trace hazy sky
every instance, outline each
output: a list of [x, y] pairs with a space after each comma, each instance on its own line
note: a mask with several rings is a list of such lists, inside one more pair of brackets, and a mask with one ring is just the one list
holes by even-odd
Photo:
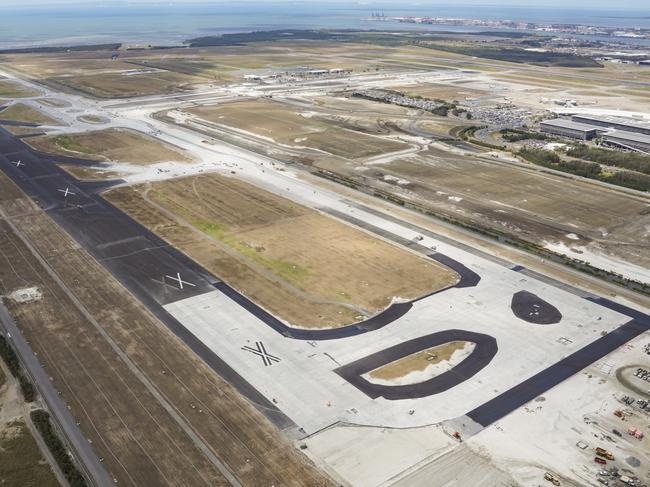
[[[301, 0], [295, 3], [315, 2], [322, 3], [345, 3], [351, 5], [367, 5], [380, 4], [397, 6], [402, 5], [408, 6], [420, 5], [428, 7], [438, 5], [483, 5], [532, 7], [537, 6], [552, 6], [568, 8], [582, 7], [589, 8], [597, 7], [613, 9], [620, 8], [647, 8], [650, 16], [650, 0], [532, 0], [430, 0], [397, 0], [393, 1], [381, 0], [354, 1], [344, 0]], [[87, 4], [130, 3], [159, 3], [172, 4], [195, 3], [236, 3], [230, 0], [106, 0], [0, 0], [0, 6], [22, 6], [28, 4], [44, 4], [51, 5], [76, 3]], [[281, 1], [285, 3], [292, 3], [291, 0], [266, 0], [269, 3], [277, 3]], [[259, 2], [264, 0], [238, 0], [237, 3], [249, 1]]]

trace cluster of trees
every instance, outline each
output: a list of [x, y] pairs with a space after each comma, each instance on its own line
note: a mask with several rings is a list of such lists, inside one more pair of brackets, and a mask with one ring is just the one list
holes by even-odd
[[485, 128], [485, 126], [467, 126], [469, 127], [465, 127], [458, 131], [457, 136], [461, 139], [467, 141], [475, 135], [476, 131], [480, 129]]
[[344, 33], [332, 32], [321, 30], [289, 30], [260, 31], [245, 33], [236, 33], [213, 36], [197, 37], [187, 41], [190, 47], [225, 46], [230, 46], [243, 44], [253, 42], [264, 42], [290, 39], [295, 40], [343, 40], [353, 36], [348, 32]]
[[610, 183], [642, 191], [650, 191], [650, 176], [626, 171], [619, 171], [604, 178], [604, 180]]
[[553, 140], [553, 138], [545, 134], [525, 131], [517, 129], [503, 129], [499, 132], [503, 140], [511, 143], [526, 140], [540, 140], [544, 141]]
[[584, 177], [598, 180], [612, 184], [642, 191], [650, 191], [650, 176], [645, 175], [628, 171], [620, 171], [613, 173], [603, 172], [601, 165], [595, 162], [591, 162], [578, 160], [563, 160], [557, 153], [543, 149], [527, 148], [523, 148], [517, 154], [521, 157], [535, 164]]
[[463, 128], [458, 131], [456, 135], [461, 139], [465, 141], [491, 149], [500, 150], [504, 150], [507, 148], [505, 146], [493, 144], [474, 138], [476, 131], [485, 128], [485, 126], [469, 126]]
[[87, 487], [88, 484], [73, 462], [65, 446], [52, 426], [47, 412], [42, 410], [35, 410], [31, 412], [31, 418], [53, 456], [71, 487]]
[[472, 113], [468, 111], [464, 108], [460, 107], [456, 107], [452, 109], [452, 114], [457, 117], [458, 117], [464, 114], [466, 119], [469, 120], [473, 119]]
[[30, 380], [24, 375], [20, 362], [16, 353], [4, 336], [0, 336], [0, 355], [4, 360], [13, 376], [18, 380], [23, 396], [26, 402], [33, 402], [36, 398], [36, 391], [34, 386]]
[[99, 51], [110, 50], [114, 51], [119, 49], [123, 45], [119, 43], [113, 44], [83, 45], [68, 46], [64, 47], [60, 46], [34, 47], [28, 48], [0, 49], [0, 54], [10, 54], [33, 53], [53, 53], [77, 51]]
[[584, 144], [580, 144], [570, 148], [567, 152], [569, 156], [595, 162], [606, 165], [620, 167], [650, 175], [650, 156], [638, 153], [626, 152], [590, 147]]

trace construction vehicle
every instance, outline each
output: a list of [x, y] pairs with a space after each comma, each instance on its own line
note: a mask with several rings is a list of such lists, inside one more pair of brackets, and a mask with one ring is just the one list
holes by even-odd
[[594, 459], [595, 462], [602, 465], [606, 465], [608, 463], [603, 458], [596, 456]]
[[614, 460], [614, 455], [610, 452], [602, 448], [598, 447], [597, 447], [595, 451], [598, 456], [603, 457], [609, 460]]
[[560, 485], [560, 481], [558, 477], [548, 472], [545, 472], [544, 477], [545, 480], [549, 481], [555, 485], [558, 486]]

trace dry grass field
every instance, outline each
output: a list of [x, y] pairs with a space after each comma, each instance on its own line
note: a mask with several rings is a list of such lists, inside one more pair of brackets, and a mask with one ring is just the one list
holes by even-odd
[[179, 150], [160, 141], [141, 133], [125, 129], [109, 129], [82, 133], [38, 137], [27, 140], [33, 148], [43, 152], [68, 156], [75, 156], [100, 161], [122, 162], [141, 165], [145, 165], [168, 161], [188, 162], [189, 158]]
[[34, 91], [24, 87], [20, 84], [9, 80], [4, 80], [0, 79], [0, 97], [12, 99], [19, 98], [25, 98], [32, 97], [38, 95], [38, 93]]
[[[224, 462], [243, 485], [330, 486], [329, 481], [250, 404], [199, 359], [140, 304], [96, 262], [2, 175], [0, 175], [0, 208], [57, 274], [65, 288], [58, 285], [26, 248], [4, 221], [0, 221], [0, 294], [28, 284], [39, 287], [43, 294], [41, 301], [20, 305], [12, 303], [10, 311], [52, 378], [55, 385], [111, 473], [121, 485], [136, 486], [227, 485], [216, 467], [179, 424], [150, 392], [109, 342], [108, 337], [195, 432], [210, 451]], [[78, 303], [73, 302], [64, 289], [73, 295]], [[95, 326], [87, 316], [97, 321]]]
[[0, 118], [7, 120], [30, 123], [35, 123], [43, 125], [60, 125], [61, 122], [48, 116], [42, 112], [28, 105], [21, 103], [15, 103], [0, 112]]
[[115, 73], [59, 78], [50, 81], [72, 88], [89, 95], [102, 98], [124, 98], [174, 92], [192, 89], [200, 80], [168, 72], [157, 72], [131, 75], [126, 75], [122, 73]]
[[61, 100], [54, 98], [41, 98], [37, 100], [38, 102], [51, 107], [62, 108], [67, 106], [69, 105], [65, 102]]
[[43, 134], [42, 130], [36, 127], [24, 127], [8, 125], [2, 125], [2, 128], [7, 131], [14, 135], [19, 136], [30, 135]]
[[0, 56], [13, 70], [45, 84], [57, 87], [71, 88], [92, 96], [101, 97], [125, 97], [172, 92], [185, 89], [205, 80], [183, 74], [148, 68], [120, 60], [111, 61], [111, 51], [90, 51], [82, 52], [13, 54]]
[[38, 446], [28, 425], [29, 419], [29, 407], [25, 403], [17, 381], [10, 376], [5, 375], [4, 364], [0, 368], [0, 485], [22, 487], [57, 487], [59, 483], [56, 478]]
[[[548, 241], [563, 242], [568, 245], [591, 246], [617, 257], [644, 266], [650, 265], [648, 230], [650, 223], [650, 201], [646, 198], [627, 195], [615, 190], [536, 171], [531, 171], [473, 156], [462, 156], [434, 148], [417, 157], [394, 161], [374, 167], [363, 174], [380, 182], [388, 174], [411, 182], [404, 190], [391, 186], [390, 191], [410, 191], [405, 196], [444, 214], [504, 231], [538, 244]], [[386, 183], [379, 183], [386, 189]]]
[[[257, 42], [234, 46], [181, 49], [149, 50], [121, 50], [117, 60], [111, 60], [112, 51], [11, 54], [0, 55], [0, 60], [19, 73], [53, 86], [72, 88], [97, 97], [124, 97], [181, 91], [200, 84], [219, 84], [241, 79], [243, 74], [252, 70], [270, 70], [283, 71], [298, 67], [338, 68], [352, 69], [356, 72], [372, 72], [376, 70], [456, 69], [461, 61], [465, 67], [484, 72], [500, 74], [509, 71], [526, 75], [532, 73], [530, 79], [547, 76], [548, 69], [472, 57], [413, 45], [387, 46], [368, 43], [317, 41], [289, 39], [285, 41]], [[575, 86], [591, 81], [580, 78], [597, 77], [605, 84], [648, 79], [643, 71], [610, 66], [606, 64], [604, 68], [576, 70], [569, 68], [554, 68], [553, 72]], [[14, 98], [0, 88], [0, 97]]]
[[413, 372], [417, 372], [426, 370], [428, 366], [445, 362], [450, 360], [454, 352], [461, 350], [466, 346], [466, 342], [458, 341], [444, 344], [424, 350], [397, 360], [372, 371], [368, 375], [373, 379], [378, 379], [386, 381], [390, 381], [404, 377]]
[[[40, 357], [64, 400], [101, 457], [105, 458], [109, 473], [125, 485], [174, 485], [168, 481], [181, 475], [190, 482], [203, 483], [209, 479], [217, 485], [226, 485], [219, 473], [201, 453], [114, 352], [97, 331], [26, 249], [4, 221], [0, 221], [0, 233], [2, 269], [0, 273], [2, 285], [1, 293], [5, 294], [25, 285], [36, 286], [44, 293], [41, 301], [27, 304], [8, 303], [8, 308], [34, 350]], [[28, 216], [32, 221], [15, 222], [38, 234], [32, 236], [49, 243], [47, 225], [54, 226], [46, 216], [33, 214]]]
[[270, 138], [280, 144], [309, 147], [338, 156], [354, 159], [407, 149], [407, 145], [396, 141], [384, 139], [342, 128], [308, 110], [301, 110], [284, 104], [266, 100], [256, 100], [195, 108], [188, 110], [200, 118], [210, 122], [233, 127], [264, 137]]
[[24, 421], [17, 420], [9, 423], [0, 425], [0, 484], [4, 486], [29, 487], [56, 487], [60, 486], [49, 465], [44, 459], [30, 431]]
[[90, 167], [67, 164], [60, 164], [59, 167], [60, 167], [77, 179], [83, 181], [103, 181], [113, 179], [118, 179], [121, 177], [121, 173], [112, 171]]
[[217, 175], [204, 175], [113, 190], [106, 195], [110, 201], [256, 302], [293, 326], [327, 328], [343, 326], [375, 314], [388, 306], [394, 298], [413, 299], [449, 286], [457, 280], [455, 273], [437, 264], [352, 228], [335, 220], [243, 182]]

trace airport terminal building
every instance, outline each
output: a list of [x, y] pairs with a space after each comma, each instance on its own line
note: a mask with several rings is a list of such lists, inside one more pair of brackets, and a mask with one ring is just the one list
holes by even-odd
[[604, 144], [632, 150], [636, 150], [650, 153], [650, 123], [636, 120], [607, 116], [575, 115], [570, 120], [559, 118], [544, 121], [540, 123], [541, 132], [582, 140], [590, 140], [596, 137], [601, 137]]
[[610, 116], [575, 115], [571, 117], [572, 121], [593, 126], [607, 128], [642, 134], [650, 136], [650, 123], [636, 120]]
[[552, 119], [541, 122], [540, 125], [542, 132], [550, 134], [573, 138], [583, 140], [590, 140], [598, 135], [599, 128], [594, 126], [581, 123], [565, 119]]
[[604, 144], [613, 145], [624, 148], [639, 150], [646, 152], [650, 152], [650, 135], [648, 135], [618, 130], [613, 130], [603, 135], [602, 140]]

